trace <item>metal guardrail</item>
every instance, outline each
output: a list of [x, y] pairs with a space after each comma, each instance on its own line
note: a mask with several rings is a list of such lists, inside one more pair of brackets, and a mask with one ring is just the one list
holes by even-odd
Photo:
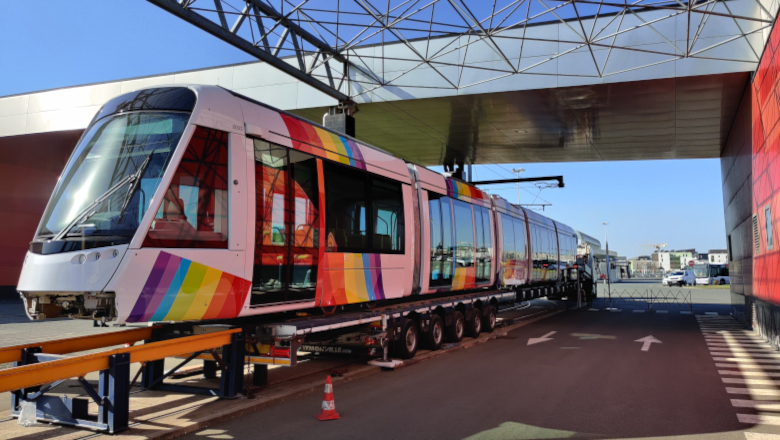
[[692, 312], [692, 294], [690, 290], [686, 291], [679, 290], [675, 292], [669, 289], [659, 290], [648, 289], [643, 291], [637, 290], [630, 291], [626, 290], [621, 291], [613, 290], [604, 293], [604, 298], [611, 308], [617, 305], [637, 305], [641, 303], [645, 303], [648, 311], [652, 311], [654, 305], [666, 305], [674, 307], [687, 308]]

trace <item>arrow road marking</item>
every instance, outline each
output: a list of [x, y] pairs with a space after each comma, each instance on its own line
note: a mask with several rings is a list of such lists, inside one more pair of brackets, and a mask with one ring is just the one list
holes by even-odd
[[649, 351], [650, 347], [652, 343], [661, 343], [663, 342], [650, 335], [645, 337], [635, 340], [635, 342], [642, 342], [643, 344], [641, 351]]
[[529, 338], [527, 345], [533, 345], [539, 343], [548, 341], [554, 339], [549, 337], [556, 333], [556, 331], [552, 331], [539, 338]]

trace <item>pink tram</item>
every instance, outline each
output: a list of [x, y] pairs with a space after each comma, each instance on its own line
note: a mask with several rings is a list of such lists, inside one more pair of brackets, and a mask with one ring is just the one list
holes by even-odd
[[[146, 89], [118, 96], [104, 105], [84, 133], [61, 175], [26, 257], [18, 288], [30, 319], [62, 316], [128, 323], [214, 320], [306, 309], [336, 310], [339, 306], [397, 300], [415, 296], [484, 290], [515, 290], [521, 298], [572, 294], [577, 241], [572, 228], [487, 194], [459, 180], [446, 177], [309, 122], [218, 87], [195, 85]], [[484, 317], [489, 328], [496, 320], [494, 311]]]

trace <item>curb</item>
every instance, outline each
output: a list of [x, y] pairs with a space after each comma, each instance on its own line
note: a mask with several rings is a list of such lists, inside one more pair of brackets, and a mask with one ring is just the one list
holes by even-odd
[[[179, 437], [227, 421], [322, 390], [321, 380], [309, 383], [303, 384], [279, 395], [270, 395], [265, 398], [259, 397], [251, 399], [241, 397], [245, 402], [234, 407], [213, 413], [208, 416], [195, 420], [192, 424], [167, 431], [161, 431], [145, 435], [146, 439], [167, 440]], [[565, 311], [566, 310], [557, 310], [549, 313], [545, 313], [496, 330], [492, 333], [483, 335], [465, 342], [461, 342], [454, 346], [425, 354], [404, 362], [395, 369], [403, 368], [453, 352], [469, 348], [488, 341], [504, 337], [510, 332], [518, 328]], [[362, 378], [381, 372], [383, 368], [376, 366], [365, 365], [349, 371], [340, 376], [332, 377], [333, 384], [343, 383]], [[194, 405], [182, 411], [196, 410], [216, 401], [211, 401], [198, 405]], [[120, 434], [134, 436], [132, 428]], [[151, 423], [156, 419], [137, 422], [141, 425]]]

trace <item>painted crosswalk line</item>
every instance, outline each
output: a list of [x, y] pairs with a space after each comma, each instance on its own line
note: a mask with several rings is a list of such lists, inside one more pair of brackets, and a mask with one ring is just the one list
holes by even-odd
[[780, 390], [759, 388], [746, 388], [730, 387], [726, 387], [727, 394], [745, 394], [757, 396], [780, 396]]
[[757, 415], [751, 414], [737, 414], [739, 421], [743, 423], [758, 424], [767, 425], [780, 426], [780, 416]]
[[752, 408], [758, 411], [780, 411], [780, 402], [753, 400], [731, 399], [732, 406], [742, 408]]
[[746, 377], [780, 377], [780, 372], [751, 371], [727, 370], [719, 370], [719, 374], [724, 375], [740, 375]]
[[757, 433], [751, 432], [745, 432], [744, 434], [746, 440], [780, 440], [780, 435], [774, 434]]
[[780, 381], [776, 380], [764, 379], [751, 379], [729, 378], [722, 378], [723, 383], [735, 384], [748, 385], [780, 385]]

